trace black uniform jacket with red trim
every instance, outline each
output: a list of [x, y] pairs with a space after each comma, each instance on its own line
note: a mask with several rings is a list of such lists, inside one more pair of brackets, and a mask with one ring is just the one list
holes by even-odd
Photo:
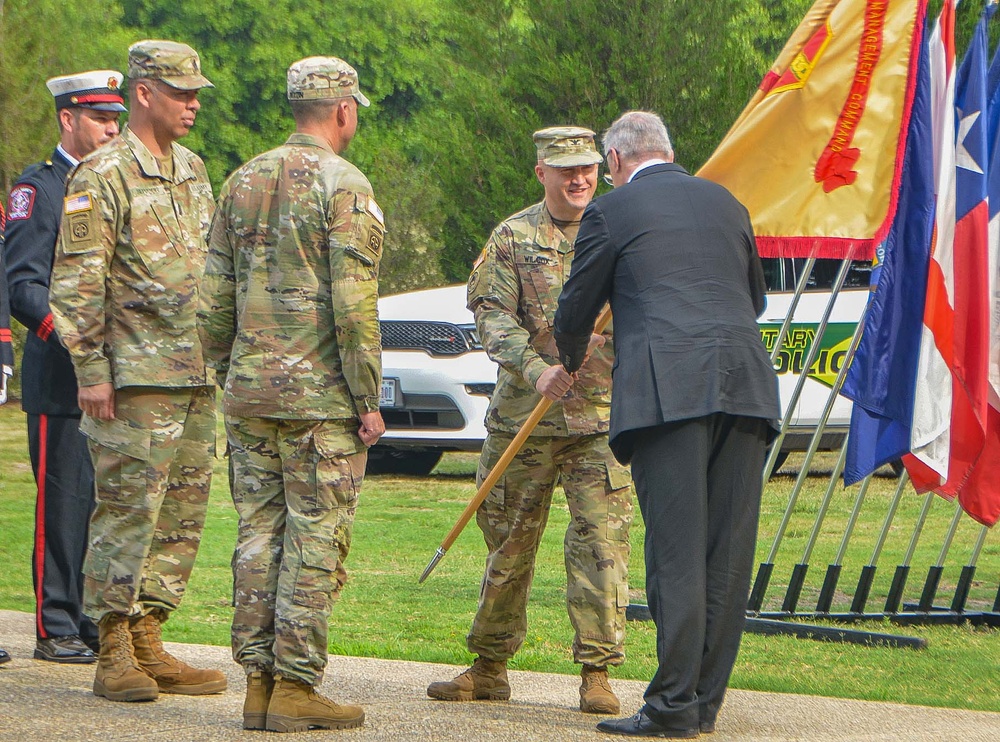
[[0, 365], [13, 366], [14, 361], [10, 328], [8, 294], [3, 256], [3, 244], [2, 231], [5, 220], [4, 204], [0, 203]]
[[55, 246], [63, 211], [66, 182], [72, 165], [57, 148], [49, 160], [31, 165], [17, 179], [8, 199], [7, 221], [4, 233], [7, 275], [12, 316], [28, 329], [22, 360], [22, 408], [29, 414], [79, 416], [75, 372], [68, 352], [64, 349], [52, 327], [52, 319], [48, 302], [49, 284]]

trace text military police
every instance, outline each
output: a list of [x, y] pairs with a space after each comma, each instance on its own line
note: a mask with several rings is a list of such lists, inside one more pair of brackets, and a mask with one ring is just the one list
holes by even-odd
[[161, 624], [180, 603], [198, 550], [207, 506], [215, 441], [213, 374], [206, 370], [196, 327], [197, 292], [207, 251], [206, 238], [215, 203], [203, 161], [175, 141], [189, 133], [199, 109], [198, 91], [212, 84], [201, 73], [199, 57], [191, 47], [176, 42], [147, 40], [133, 44], [128, 53], [130, 120], [120, 136], [83, 161], [69, 182], [53, 270], [50, 299], [56, 327], [74, 362], [83, 414], [81, 429], [88, 438], [97, 481], [97, 500], [84, 567], [84, 609], [100, 628], [100, 650], [93, 692], [114, 701], [153, 700], [161, 692], [195, 695], [224, 691], [227, 682], [220, 671], [194, 669], [166, 653], [161, 642]]
[[119, 134], [119, 114], [125, 110], [121, 91], [122, 75], [116, 71], [98, 70], [52, 78], [45, 83], [54, 97], [60, 141], [49, 159], [29, 166], [18, 178], [7, 200], [11, 207], [5, 237], [12, 315], [28, 329], [23, 351], [21, 405], [27, 416], [29, 454], [37, 486], [37, 501], [32, 568], [36, 606], [36, 659], [67, 663], [93, 663], [99, 637], [96, 625], [82, 611], [83, 580], [82, 565], [87, 542], [88, 524], [94, 501], [94, 475], [86, 440], [79, 432], [81, 412], [77, 402], [78, 392], [72, 361], [53, 328], [53, 319], [49, 309], [49, 283], [68, 175], [81, 159]]
[[340, 155], [356, 133], [359, 105], [368, 106], [355, 70], [341, 59], [314, 56], [294, 63], [287, 72], [287, 93], [297, 128], [284, 145], [254, 158], [231, 175], [222, 190], [210, 237], [210, 253], [202, 286], [199, 318], [206, 358], [224, 381], [224, 407], [231, 460], [232, 496], [241, 521], [233, 560], [235, 613], [232, 628], [233, 656], [248, 674], [243, 727], [283, 732], [358, 727], [365, 721], [362, 707], [338, 704], [316, 693], [327, 662], [328, 617], [347, 577], [345, 566], [368, 449], [385, 431], [378, 404], [381, 379], [381, 343], [377, 312], [378, 272], [385, 226], [368, 178]]
[[536, 176], [544, 189], [544, 200], [504, 220], [493, 232], [473, 270], [468, 285], [468, 303], [487, 354], [499, 364], [498, 381], [485, 420], [488, 431], [477, 478], [480, 485], [539, 401], [539, 394], [562, 403], [553, 406], [476, 513], [489, 550], [477, 612], [467, 639], [468, 649], [478, 656], [472, 667], [451, 681], [431, 683], [427, 695], [442, 700], [506, 700], [511, 696], [505, 665], [523, 644], [527, 628], [526, 606], [537, 552], [557, 479], [564, 487], [571, 517], [564, 540], [568, 612], [575, 631], [572, 655], [582, 666], [580, 710], [592, 713], [618, 713], [620, 705], [609, 684], [607, 667], [622, 664], [627, 596], [628, 531], [632, 518], [630, 474], [614, 459], [608, 447], [612, 347], [610, 331], [593, 339], [594, 353], [575, 380], [560, 366], [552, 328], [561, 287], [570, 273], [574, 241], [580, 218], [595, 191], [599, 161], [591, 130], [575, 127], [552, 127], [533, 134], [537, 152]]

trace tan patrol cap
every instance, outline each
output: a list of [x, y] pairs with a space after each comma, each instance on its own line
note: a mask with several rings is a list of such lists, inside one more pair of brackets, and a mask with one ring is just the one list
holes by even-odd
[[360, 91], [357, 72], [352, 66], [339, 58], [315, 56], [303, 59], [292, 64], [287, 71], [287, 99], [292, 100], [313, 100], [352, 97], [361, 105], [366, 107], [370, 105], [369, 99]]
[[172, 87], [182, 90], [195, 90], [215, 86], [201, 72], [200, 58], [193, 48], [183, 43], [161, 40], [145, 40], [134, 43], [129, 49], [128, 56], [128, 80], [149, 79], [157, 79]]
[[594, 142], [595, 133], [587, 128], [563, 126], [565, 127], [550, 127], [534, 132], [533, 137], [537, 150], [538, 160], [551, 167], [575, 167], [596, 164], [602, 162], [603, 158], [596, 149]]

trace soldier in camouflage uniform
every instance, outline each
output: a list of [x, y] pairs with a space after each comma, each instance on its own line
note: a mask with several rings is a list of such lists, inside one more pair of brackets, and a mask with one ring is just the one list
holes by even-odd
[[235, 613], [232, 628], [233, 656], [248, 674], [243, 728], [288, 732], [319, 728], [351, 728], [364, 724], [363, 708], [337, 704], [316, 693], [327, 662], [328, 617], [347, 576], [344, 567], [369, 447], [385, 432], [379, 409], [381, 342], [377, 313], [379, 263], [385, 226], [367, 177], [340, 155], [356, 133], [358, 105], [368, 106], [353, 68], [337, 58], [311, 57], [292, 64], [287, 73], [287, 92], [297, 129], [283, 146], [256, 157], [231, 175], [221, 192], [209, 242], [210, 252], [201, 291], [200, 326], [206, 358], [224, 384], [224, 408], [231, 459], [232, 494], [241, 522], [233, 560]]
[[559, 365], [552, 324], [562, 286], [569, 274], [578, 223], [596, 188], [599, 156], [590, 129], [557, 126], [534, 133], [538, 157], [535, 172], [545, 191], [545, 200], [509, 217], [495, 229], [473, 269], [468, 286], [468, 303], [486, 351], [500, 365], [497, 384], [486, 416], [487, 435], [476, 480], [481, 484], [543, 395], [562, 402], [549, 410], [476, 514], [489, 551], [476, 617], [466, 641], [469, 650], [479, 656], [472, 667], [451, 681], [430, 684], [427, 695], [444, 700], [507, 700], [510, 694], [505, 665], [524, 642], [527, 627], [526, 608], [535, 558], [557, 480], [563, 484], [571, 517], [564, 541], [568, 612], [575, 630], [574, 661], [582, 664], [581, 711], [616, 714], [621, 707], [609, 684], [607, 667], [622, 664], [627, 590], [628, 534], [632, 513], [630, 472], [615, 461], [608, 447], [612, 350], [610, 330], [594, 338], [593, 356], [574, 379]]
[[194, 669], [164, 651], [159, 627], [181, 601], [199, 545], [207, 506], [215, 443], [214, 378], [205, 365], [197, 331], [197, 292], [207, 252], [206, 238], [214, 207], [211, 188], [202, 160], [175, 142], [192, 128], [199, 107], [198, 90], [212, 85], [201, 73], [199, 57], [189, 46], [167, 41], [141, 41], [128, 49], [130, 120], [122, 134], [84, 160], [69, 181], [51, 280], [50, 302], [56, 330], [72, 356], [79, 388], [81, 430], [88, 438], [97, 481], [97, 499], [84, 566], [84, 611], [99, 624], [101, 646], [93, 692], [116, 701], [153, 700], [161, 692], [195, 695], [224, 691], [227, 681], [219, 671]]

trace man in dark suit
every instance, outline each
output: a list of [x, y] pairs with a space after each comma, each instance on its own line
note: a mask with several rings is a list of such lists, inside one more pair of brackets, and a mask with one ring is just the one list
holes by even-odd
[[618, 460], [631, 463], [640, 506], [646, 525], [645, 551], [647, 600], [657, 628], [658, 669], [645, 694], [645, 706], [633, 717], [600, 722], [598, 730], [621, 735], [690, 738], [712, 732], [740, 643], [754, 554], [765, 449], [779, 411], [777, 379], [759, 335], [756, 319], [765, 306], [763, 274], [747, 210], [723, 187], [692, 176], [675, 163], [666, 127], [656, 114], [629, 111], [607, 130], [602, 144], [616, 190], [593, 201], [584, 214], [575, 247], [576, 257], [559, 303], [554, 330], [562, 362], [571, 373], [583, 362], [595, 318], [606, 301], [611, 300], [616, 335], [610, 444]]
[[36, 610], [36, 659], [65, 663], [95, 663], [98, 629], [82, 612], [82, 563], [87, 544], [88, 523], [94, 500], [94, 473], [84, 437], [78, 432], [81, 412], [77, 404], [77, 384], [71, 358], [58, 339], [48, 305], [49, 283], [68, 175], [81, 159], [118, 134], [118, 117], [125, 109], [119, 87], [123, 75], [113, 71], [94, 71], [48, 79], [46, 85], [54, 97], [61, 141], [49, 159], [29, 166], [16, 181], [8, 199], [8, 220], [5, 232], [7, 268], [12, 315], [28, 329], [22, 360], [22, 406], [27, 416], [29, 452], [37, 486], [35, 537], [32, 562]]

